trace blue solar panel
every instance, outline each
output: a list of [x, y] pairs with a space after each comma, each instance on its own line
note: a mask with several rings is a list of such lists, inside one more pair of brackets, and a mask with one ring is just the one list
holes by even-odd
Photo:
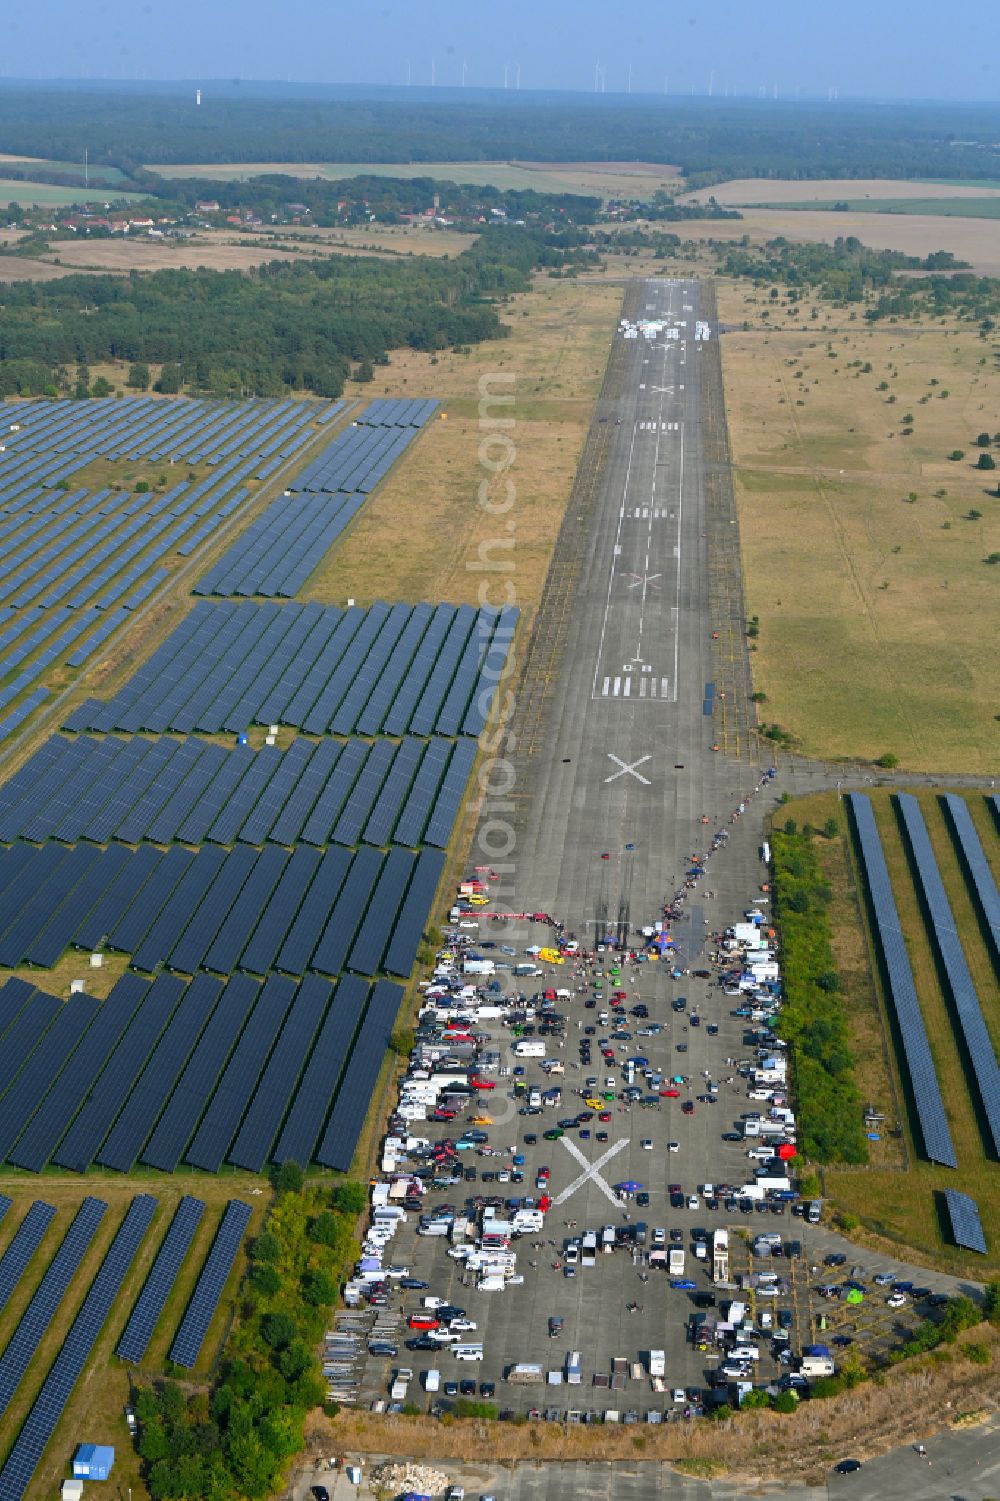
[[187, 1369], [193, 1368], [234, 1263], [251, 1216], [251, 1207], [238, 1200], [232, 1200], [228, 1204], [219, 1229], [170, 1350], [170, 1360]]
[[895, 902], [888, 870], [870, 799], [862, 794], [850, 793], [847, 800], [855, 822], [873, 915], [888, 981], [889, 997], [893, 1006], [926, 1153], [931, 1160], [956, 1168], [957, 1161], [948, 1126], [943, 1101]]
[[309, 1164], [352, 1047], [353, 1041], [368, 995], [368, 985], [357, 977], [346, 977], [339, 984], [321, 1027], [274, 1152], [274, 1160], [281, 1163], [290, 1159], [305, 1167]]
[[0, 1260], [0, 1311], [5, 1307], [35, 1252], [41, 1243], [47, 1229], [56, 1212], [54, 1207], [42, 1201], [35, 1201], [30, 1207]]
[[133, 1200], [87, 1293], [56, 1359], [0, 1472], [0, 1493], [6, 1501], [21, 1501], [74, 1387], [113, 1308], [132, 1262], [149, 1227], [156, 1203], [150, 1195], [140, 1195]]
[[975, 1251], [980, 1254], [986, 1254], [987, 1246], [977, 1203], [969, 1195], [953, 1189], [946, 1189], [944, 1193], [952, 1229], [953, 1238], [958, 1246]]
[[989, 934], [995, 962], [1000, 962], [1000, 893], [965, 799], [955, 794], [945, 794], [941, 800], [949, 816], [967, 873], [971, 881], [979, 912]]
[[350, 1060], [320, 1144], [315, 1155], [319, 1163], [343, 1172], [349, 1171], [360, 1134], [367, 1116], [391, 1031], [395, 1024], [404, 992], [401, 987], [387, 980], [380, 980], [373, 989]]
[[143, 1358], [204, 1212], [204, 1202], [186, 1194], [180, 1202], [116, 1348], [116, 1353], [121, 1360], [137, 1365]]
[[1000, 1071], [975, 987], [965, 956], [919, 803], [911, 794], [898, 794], [896, 799], [904, 824], [925, 903], [925, 908], [947, 980], [989, 1128], [994, 1151], [1000, 1154]]
[[107, 1209], [107, 1203], [88, 1196], [81, 1205], [46, 1270], [0, 1358], [0, 1417], [5, 1413], [45, 1333], [54, 1317]]
[[80, 993], [61, 1006], [52, 1024], [16, 1079], [0, 1101], [0, 1161], [6, 1158], [20, 1135], [50, 1090], [61, 1088], [61, 1072], [66, 1066], [73, 1067], [71, 1060], [87, 1030], [100, 1010], [100, 1002], [88, 995]]

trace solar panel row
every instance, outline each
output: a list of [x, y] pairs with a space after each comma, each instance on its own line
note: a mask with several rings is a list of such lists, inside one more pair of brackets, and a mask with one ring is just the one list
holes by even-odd
[[227, 595], [294, 598], [330, 547], [352, 521], [366, 499], [365, 495], [290, 494], [275, 500], [194, 586], [195, 595]]
[[966, 800], [955, 794], [945, 794], [941, 800], [948, 814], [961, 854], [964, 865], [970, 879], [981, 917], [989, 933], [995, 962], [1000, 962], [1000, 893], [991, 867], [987, 859]]
[[170, 1360], [189, 1370], [195, 1365], [211, 1320], [220, 1300], [251, 1216], [251, 1207], [238, 1200], [231, 1200], [227, 1206], [218, 1231], [170, 1350]]
[[847, 798], [857, 834], [873, 916], [887, 976], [889, 990], [909, 1076], [911, 1091], [928, 1159], [953, 1167], [958, 1166], [917, 994], [880, 837], [869, 797], [853, 792]]
[[156, 1200], [147, 1194], [134, 1198], [88, 1291], [52, 1367], [0, 1472], [0, 1493], [6, 1501], [21, 1501], [74, 1387], [113, 1308], [130, 1267], [152, 1220]]
[[107, 1204], [89, 1195], [81, 1205], [46, 1270], [0, 1357], [0, 1417], [7, 1410], [31, 1360], [57, 1311], [107, 1209]]
[[143, 1358], [203, 1215], [205, 1207], [203, 1202], [186, 1194], [180, 1202], [116, 1347], [118, 1358], [137, 1365]]
[[403, 988], [387, 980], [380, 980], [374, 987], [356, 1040], [349, 1068], [344, 1077], [315, 1155], [317, 1162], [340, 1171], [349, 1171], [360, 1134], [364, 1124], [390, 1035], [397, 1018], [403, 994]]
[[[0, 1260], [0, 1311], [5, 1307], [35, 1252], [38, 1248], [55, 1213], [54, 1207], [42, 1201], [35, 1201], [28, 1210]], [[8, 1209], [11, 1203], [7, 1200]]]
[[481, 730], [499, 684], [517, 617], [515, 610], [442, 605], [438, 607], [374, 604], [369, 609], [226, 602], [199, 603], [155, 654], [108, 704], [88, 700], [66, 719], [67, 730], [235, 733], [254, 723], [291, 725], [316, 735], [350, 734], [363, 727], [366, 733], [476, 735]]
[[977, 1203], [969, 1195], [953, 1189], [946, 1189], [944, 1193], [952, 1229], [953, 1237], [957, 1245], [986, 1255], [987, 1246]]
[[909, 794], [897, 794], [896, 800], [906, 832], [924, 899], [925, 909], [950, 990], [995, 1152], [1000, 1153], [1000, 1071], [978, 997], [939, 870], [921, 808], [915, 797]]

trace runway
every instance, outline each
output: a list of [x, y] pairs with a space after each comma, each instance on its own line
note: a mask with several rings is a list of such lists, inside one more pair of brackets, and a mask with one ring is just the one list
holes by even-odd
[[[703, 442], [702, 352], [717, 331], [700, 317], [698, 282], [653, 278], [640, 284], [635, 337], [616, 332], [625, 347], [621, 397], [602, 401], [594, 424], [607, 423], [607, 455], [573, 600], [566, 652], [543, 719], [543, 744], [532, 757], [529, 790], [520, 808], [509, 898], [553, 913], [580, 937], [625, 932], [651, 921], [686, 869], [690, 855], [724, 819], [755, 768], [726, 764], [713, 749], [713, 723], [705, 708], [713, 673]], [[688, 958], [700, 950], [699, 922], [684, 935]]]

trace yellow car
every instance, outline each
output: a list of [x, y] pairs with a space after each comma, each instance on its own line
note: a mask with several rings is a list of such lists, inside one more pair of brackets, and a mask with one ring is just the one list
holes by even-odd
[[473, 1117], [473, 1124], [476, 1126], [492, 1125], [494, 1123], [492, 1117], [485, 1115], [478, 1115]]
[[555, 964], [565, 964], [565, 957], [557, 950], [549, 948], [540, 949], [538, 957], [545, 962]]
[[466, 900], [473, 906], [480, 907], [488, 905], [489, 900], [486, 896], [478, 894], [472, 894]]
[[587, 1097], [584, 1102], [588, 1108], [598, 1110], [603, 1108], [603, 1101], [597, 1097]]

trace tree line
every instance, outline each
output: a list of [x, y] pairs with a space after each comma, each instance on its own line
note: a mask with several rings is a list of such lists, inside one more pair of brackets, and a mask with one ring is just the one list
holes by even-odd
[[0, 82], [0, 150], [13, 156], [78, 161], [86, 143], [94, 173], [115, 166], [131, 177], [150, 162], [369, 162], [641, 160], [676, 164], [699, 186], [733, 177], [876, 177], [985, 179], [1000, 176], [1000, 113], [995, 106], [807, 102], [610, 95], [539, 96], [529, 92], [373, 90], [213, 84], [196, 107], [190, 85], [73, 86]]
[[333, 256], [318, 262], [271, 261], [250, 272], [173, 269], [123, 278], [83, 274], [43, 283], [24, 282], [3, 288], [0, 324], [0, 395], [89, 393], [85, 373], [90, 364], [117, 361], [163, 366], [157, 389], [172, 394], [182, 390], [216, 396], [277, 395], [292, 390], [337, 397], [354, 365], [385, 363], [391, 349], [406, 347], [427, 352], [468, 345], [507, 334], [497, 308], [510, 294], [528, 289], [532, 272], [540, 267], [561, 271], [594, 262], [594, 253], [583, 248], [583, 231], [547, 233], [514, 227], [489, 227], [464, 253], [453, 258], [412, 257], [388, 263], [376, 258]]

